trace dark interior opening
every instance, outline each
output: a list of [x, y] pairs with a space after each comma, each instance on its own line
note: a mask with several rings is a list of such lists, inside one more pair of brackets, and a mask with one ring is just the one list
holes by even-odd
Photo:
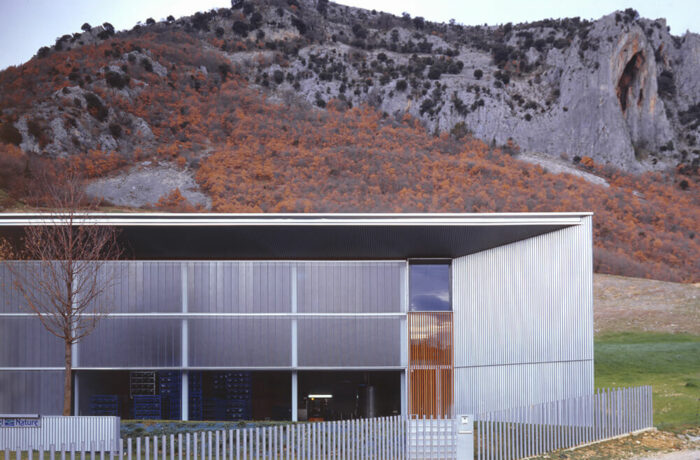
[[298, 373], [298, 404], [300, 421], [313, 421], [342, 420], [356, 418], [381, 417], [401, 414], [400, 371], [345, 372], [333, 371], [306, 371]]
[[[228, 370], [224, 371], [189, 371], [188, 376], [188, 411], [190, 420], [234, 421], [239, 420], [289, 420], [291, 416], [291, 372], [255, 372]], [[181, 420], [182, 388], [182, 375], [180, 371], [140, 371], [76, 371], [79, 415], [112, 415], [127, 419]]]

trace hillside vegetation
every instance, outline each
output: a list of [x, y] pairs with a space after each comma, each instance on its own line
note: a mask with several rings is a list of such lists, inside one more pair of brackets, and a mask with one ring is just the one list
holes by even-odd
[[[700, 281], [700, 185], [695, 165], [682, 164], [675, 169], [633, 174], [584, 156], [568, 162], [570, 168], [598, 176], [605, 182], [592, 183], [577, 175], [549, 173], [546, 166], [520, 161], [517, 143], [478, 140], [467, 123], [456, 123], [446, 130], [436, 129], [409, 111], [386, 111], [377, 103], [343, 96], [342, 92], [321, 92], [310, 101], [294, 87], [304, 88], [305, 78], [290, 63], [303, 58], [319, 39], [299, 23], [303, 6], [279, 2], [277, 7], [223, 10], [116, 34], [106, 26], [62, 41], [61, 49], [44, 50], [33, 60], [0, 73], [0, 188], [9, 193], [0, 204], [10, 208], [20, 202], [39, 207], [42, 199], [29, 193], [43, 170], [59, 177], [66, 168], [76, 168], [94, 180], [163, 164], [189, 173], [211, 201], [210, 209], [190, 202], [184, 189], [171, 189], [150, 207], [171, 211], [206, 210], [221, 212], [397, 212], [594, 211], [595, 270], [599, 272], [680, 281]], [[366, 43], [347, 44], [339, 65], [373, 66], [374, 58], [366, 53]], [[425, 94], [445, 91], [440, 79], [429, 80]], [[253, 29], [257, 11], [264, 11], [265, 23]], [[268, 25], [274, 13], [290, 27]], [[235, 24], [219, 34], [226, 20]]]

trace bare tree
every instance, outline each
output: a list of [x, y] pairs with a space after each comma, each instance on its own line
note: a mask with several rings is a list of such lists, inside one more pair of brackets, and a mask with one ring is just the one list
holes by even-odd
[[42, 215], [37, 224], [25, 228], [22, 244], [13, 258], [23, 260], [19, 262], [4, 261], [14, 278], [14, 288], [22, 294], [29, 309], [36, 314], [42, 325], [51, 333], [63, 341], [65, 352], [64, 396], [63, 415], [70, 415], [72, 398], [72, 346], [93, 331], [101, 318], [108, 314], [111, 304], [104, 291], [111, 286], [113, 280], [105, 266], [107, 261], [119, 258], [121, 253], [117, 240], [117, 231], [113, 227], [99, 225], [90, 212], [96, 206], [87, 200], [79, 180], [72, 178], [60, 186], [46, 184], [45, 192], [51, 211]]

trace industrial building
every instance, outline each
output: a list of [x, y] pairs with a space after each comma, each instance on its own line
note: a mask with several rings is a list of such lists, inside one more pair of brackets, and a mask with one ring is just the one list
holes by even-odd
[[[127, 258], [106, 265], [113, 283], [102, 299], [111, 305], [109, 316], [101, 320], [94, 332], [73, 347], [75, 415], [119, 415], [124, 418], [233, 420], [250, 419], [331, 420], [399, 414], [444, 415], [488, 411], [593, 393], [592, 216], [588, 213], [413, 214], [150, 214], [93, 214], [84, 218], [92, 224], [117, 226]], [[61, 341], [45, 331], [36, 317], [23, 306], [23, 297], [13, 289], [11, 272], [0, 264], [0, 413], [60, 414], [62, 406], [63, 348]], [[0, 235], [16, 239], [26, 226], [46, 224], [45, 214], [5, 214], [0, 216]]]

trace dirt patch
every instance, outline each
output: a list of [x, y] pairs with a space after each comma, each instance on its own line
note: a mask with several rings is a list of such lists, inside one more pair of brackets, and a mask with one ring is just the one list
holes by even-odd
[[[555, 459], [572, 459], [576, 460], [591, 459], [632, 459], [653, 458], [664, 459], [664, 455], [668, 453], [686, 454], [691, 455], [693, 451], [700, 449], [700, 427], [679, 434], [656, 430], [596, 444], [573, 450], [567, 450], [559, 451], [535, 458], [542, 459], [546, 458]], [[685, 457], [678, 457], [679, 460]], [[699, 458], [690, 456], [689, 458]]]
[[621, 332], [640, 331], [678, 333], [700, 334], [700, 284], [684, 284], [609, 275], [594, 274], [594, 322], [596, 334], [608, 332]]

